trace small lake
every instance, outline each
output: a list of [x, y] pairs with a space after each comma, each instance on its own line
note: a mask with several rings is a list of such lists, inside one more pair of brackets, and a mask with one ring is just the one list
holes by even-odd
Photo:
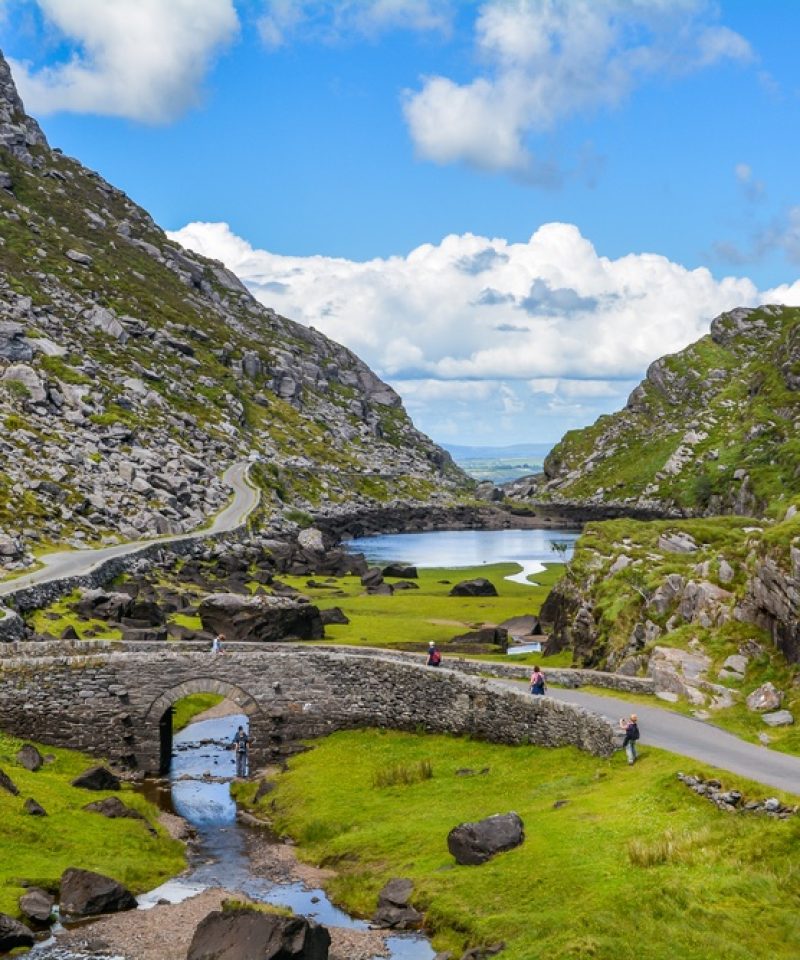
[[[575, 542], [581, 534], [578, 529], [526, 529], [522, 530], [474, 530], [436, 531], [420, 533], [386, 534], [355, 539], [347, 542], [348, 549], [363, 553], [369, 562], [380, 565], [392, 562], [406, 562], [421, 568], [442, 567], [470, 567], [508, 562], [517, 563], [523, 568], [521, 572], [506, 579], [527, 584], [527, 576], [543, 571], [545, 563], [561, 562], [571, 558]], [[564, 554], [554, 551], [554, 544], [567, 544]]]

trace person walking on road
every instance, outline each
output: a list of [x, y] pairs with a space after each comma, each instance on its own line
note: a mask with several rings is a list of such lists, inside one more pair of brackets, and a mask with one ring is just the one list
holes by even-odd
[[428, 652], [426, 665], [437, 667], [441, 664], [442, 657], [434, 642], [430, 640], [428, 647]]
[[629, 719], [621, 718], [619, 722], [620, 726], [625, 732], [625, 734], [622, 745], [626, 752], [629, 765], [635, 764], [637, 757], [636, 742], [639, 740], [640, 734], [638, 726], [638, 718], [636, 714], [631, 714]]
[[530, 679], [530, 693], [533, 695], [544, 695], [546, 691], [546, 680], [544, 675], [539, 666], [535, 664]]
[[224, 654], [224, 649], [225, 635], [220, 633], [215, 636], [212, 641], [211, 652], [212, 655]]
[[236, 754], [236, 776], [242, 778], [246, 778], [248, 774], [248, 756], [251, 740], [244, 728], [240, 725], [233, 739], [233, 744]]

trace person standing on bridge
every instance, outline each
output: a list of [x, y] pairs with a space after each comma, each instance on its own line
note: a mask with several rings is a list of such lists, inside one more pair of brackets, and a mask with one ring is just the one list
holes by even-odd
[[211, 651], [212, 655], [224, 654], [224, 646], [225, 638], [224, 634], [220, 633], [215, 636], [212, 641]]
[[248, 759], [249, 747], [251, 740], [244, 728], [240, 725], [233, 739], [233, 745], [236, 752], [236, 776], [242, 778], [246, 778], [248, 774]]
[[634, 764], [637, 758], [636, 743], [639, 739], [640, 735], [638, 725], [638, 718], [636, 714], [631, 714], [629, 719], [621, 718], [619, 722], [621, 728], [625, 730], [625, 734], [622, 745], [626, 752], [629, 766]]
[[437, 667], [441, 664], [442, 657], [434, 642], [430, 640], [428, 647], [428, 651], [426, 665]]

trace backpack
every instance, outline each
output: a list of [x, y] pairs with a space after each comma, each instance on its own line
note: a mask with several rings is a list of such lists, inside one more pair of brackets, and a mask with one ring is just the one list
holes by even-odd
[[431, 665], [439, 665], [441, 661], [441, 655], [438, 650], [434, 650], [430, 656], [430, 661]]
[[630, 741], [636, 741], [640, 739], [640, 735], [637, 723], [631, 723], [627, 730], [627, 736]]

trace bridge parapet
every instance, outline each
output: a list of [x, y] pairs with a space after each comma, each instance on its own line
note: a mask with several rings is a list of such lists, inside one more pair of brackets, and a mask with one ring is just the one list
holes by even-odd
[[229, 651], [214, 658], [206, 651], [177, 649], [169, 644], [145, 653], [99, 649], [59, 655], [0, 659], [0, 728], [16, 735], [56, 745], [73, 747], [148, 771], [157, 771], [161, 764], [160, 720], [170, 705], [189, 693], [203, 691], [220, 693], [238, 702], [249, 716], [257, 764], [295, 750], [298, 742], [347, 728], [372, 727], [471, 735], [490, 742], [550, 746], [573, 745], [599, 756], [609, 756], [616, 747], [615, 729], [607, 720], [573, 705], [510, 690], [487, 679], [444, 668], [433, 670], [417, 662], [284, 644], [261, 651]]

